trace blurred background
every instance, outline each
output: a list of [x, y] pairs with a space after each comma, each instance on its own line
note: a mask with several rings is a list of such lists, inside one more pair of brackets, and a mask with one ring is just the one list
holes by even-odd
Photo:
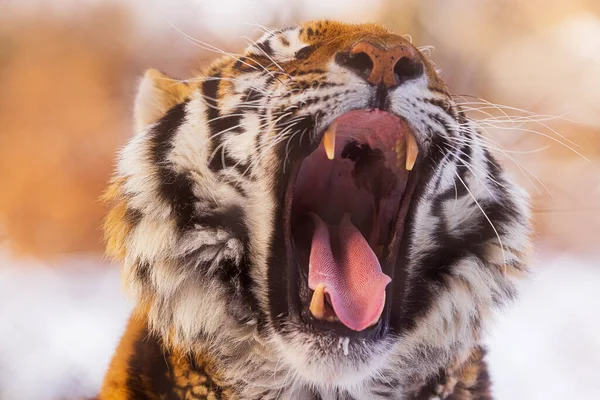
[[109, 178], [117, 150], [132, 134], [132, 101], [138, 80], [145, 68], [155, 67], [175, 77], [188, 78], [193, 70], [209, 64], [217, 56], [189, 42], [185, 34], [231, 52], [240, 52], [249, 40], [261, 36], [261, 26], [282, 27], [309, 19], [329, 18], [352, 22], [381, 22], [398, 34], [407, 34], [430, 55], [457, 98], [478, 122], [502, 163], [533, 196], [537, 272], [524, 284], [522, 299], [501, 315], [489, 338], [490, 359], [495, 395], [498, 399], [600, 399], [596, 375], [600, 368], [600, 71], [600, 3], [596, 0], [358, 0], [149, 1], [81, 0], [77, 2], [53, 0], [0, 0], [0, 399], [73, 399], [95, 395], [131, 307], [120, 292], [118, 267], [103, 259], [100, 226], [106, 208], [97, 200]]

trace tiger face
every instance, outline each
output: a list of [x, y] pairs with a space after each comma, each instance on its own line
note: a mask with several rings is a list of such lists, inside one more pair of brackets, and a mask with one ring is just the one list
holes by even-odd
[[455, 102], [430, 62], [411, 42], [376, 25], [356, 25], [319, 21], [267, 33], [241, 55], [228, 54], [198, 77], [185, 81], [173, 80], [151, 69], [142, 81], [136, 104], [137, 133], [121, 152], [114, 180], [106, 196], [114, 203], [105, 225], [109, 253], [123, 260], [123, 276], [153, 330], [169, 346], [209, 353], [217, 362], [225, 381], [238, 389], [241, 398], [300, 398], [307, 393], [347, 393], [355, 398], [391, 398], [464, 358], [478, 344], [492, 313], [515, 296], [515, 283], [526, 269], [529, 230], [527, 197], [501, 170], [474, 127]]

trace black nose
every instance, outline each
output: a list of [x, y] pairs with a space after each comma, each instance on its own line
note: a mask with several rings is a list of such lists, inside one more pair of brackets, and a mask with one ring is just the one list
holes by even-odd
[[415, 50], [410, 46], [403, 44], [390, 48], [382, 48], [367, 41], [361, 41], [355, 45], [348, 53], [339, 53], [336, 57], [336, 62], [341, 65], [353, 71], [358, 75], [362, 77], [374, 86], [379, 86], [383, 84], [386, 88], [391, 88], [399, 85], [406, 81], [417, 78], [422, 75], [424, 70], [422, 62], [417, 55]]

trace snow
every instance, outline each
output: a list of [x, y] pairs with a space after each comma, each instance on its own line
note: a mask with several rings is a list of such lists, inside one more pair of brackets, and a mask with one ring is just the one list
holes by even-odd
[[0, 256], [0, 399], [6, 400], [57, 399], [78, 399], [96, 394], [115, 346], [122, 332], [130, 309], [121, 293], [117, 268], [102, 264], [100, 260], [87, 258], [72, 258], [61, 262], [59, 267], [33, 261], [19, 262]]
[[[59, 398], [72, 399], [93, 396], [100, 386], [103, 375], [131, 309], [121, 292], [117, 268], [92, 257], [74, 257], [51, 264], [32, 261], [16, 261], [0, 253], [0, 398], [10, 400], [32, 399], [47, 400]], [[581, 398], [586, 399], [600, 399], [600, 386], [595, 383], [595, 373], [600, 370], [600, 322], [597, 311], [600, 307], [600, 267], [596, 260], [564, 255], [542, 257], [535, 276], [524, 284], [521, 298], [501, 316], [491, 333], [489, 360], [496, 398], [500, 400]]]
[[541, 258], [534, 277], [523, 285], [520, 299], [498, 320], [489, 340], [489, 360], [494, 386], [494, 393], [498, 399], [529, 399], [600, 399], [600, 387], [597, 383], [597, 374], [600, 369], [600, 265], [598, 260], [579, 258], [566, 255]]

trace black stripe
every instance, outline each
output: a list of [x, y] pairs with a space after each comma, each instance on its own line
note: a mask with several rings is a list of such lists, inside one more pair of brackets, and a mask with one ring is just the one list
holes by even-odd
[[441, 126], [446, 131], [444, 132], [452, 133], [450, 132], [458, 133], [457, 129], [453, 129], [441, 116], [435, 114], [429, 113], [426, 115], [432, 120]]
[[[212, 144], [212, 157], [209, 164], [209, 168], [214, 172], [218, 172], [229, 166], [233, 166], [237, 164], [238, 171], [242, 172], [246, 169], [246, 165], [239, 165], [238, 162], [230, 157], [221, 145], [225, 136], [223, 135], [240, 133], [242, 129], [239, 125], [242, 117], [238, 115], [243, 111], [238, 109], [234, 110], [231, 115], [224, 115], [219, 111], [217, 99], [220, 79], [208, 79], [203, 82], [202, 87], [202, 91], [205, 97], [207, 103], [206, 116], [210, 132], [209, 135]], [[213, 78], [219, 78], [218, 74]], [[214, 150], [219, 148], [213, 155]]]
[[488, 172], [487, 178], [490, 184], [498, 186], [505, 187], [507, 184], [506, 180], [503, 178], [501, 169], [497, 162], [487, 149], [483, 149], [484, 156]]
[[[291, 77], [292, 76], [301, 76], [311, 74], [324, 74], [328, 72], [322, 69], [318, 69], [302, 70], [297, 69], [290, 72]], [[338, 84], [338, 86], [343, 86], [340, 84]]]
[[[439, 171], [442, 165], [446, 162], [451, 162], [453, 155], [450, 151], [450, 145], [448, 141], [444, 136], [435, 134], [430, 126], [429, 133], [432, 139], [428, 148], [428, 155], [424, 160], [425, 164], [422, 169], [425, 174], [424, 181], [430, 181]], [[435, 188], [439, 187], [442, 178], [442, 174], [438, 174], [436, 181], [433, 184]]]
[[[438, 292], [446, 287], [446, 277], [452, 274], [453, 267], [461, 260], [473, 255], [486, 265], [485, 245], [497, 239], [496, 230], [501, 237], [506, 233], [500, 222], [504, 223], [519, 218], [515, 213], [512, 203], [503, 198], [496, 202], [479, 200], [479, 204], [494, 226], [491, 225], [475, 204], [478, 213], [471, 218], [470, 224], [472, 228], [465, 232], [460, 236], [456, 236], [457, 232], [449, 232], [445, 222], [442, 205], [444, 200], [454, 195], [454, 190], [452, 189], [438, 197], [432, 211], [439, 221], [432, 234], [439, 242], [439, 246], [434, 250], [422, 255], [417, 279], [409, 285], [411, 289], [405, 305], [406, 312], [401, 324], [409, 329], [414, 327], [418, 318], [426, 313], [438, 297]], [[457, 190], [465, 190], [458, 195], [468, 193], [461, 182], [457, 181]], [[463, 170], [463, 182], [470, 172]]]
[[243, 57], [239, 57], [232, 67], [236, 70], [238, 70], [244, 72], [244, 69], [246, 69], [249, 67], [245, 64], [247, 63], [247, 58], [242, 56]]
[[[313, 137], [315, 121], [323, 118], [319, 111], [313, 115], [307, 115], [299, 120], [295, 115], [280, 120], [275, 128], [277, 135], [283, 134], [284, 130], [287, 137], [288, 135], [288, 140], [282, 140], [274, 150], [276, 152], [279, 159], [286, 159], [290, 162], [300, 157], [307, 156], [312, 149], [312, 145], [315, 138]], [[297, 145], [291, 146], [287, 146], [289, 140], [292, 140], [293, 133], [297, 133], [293, 139], [298, 141]], [[290, 156], [286, 155], [286, 146], [290, 151]], [[299, 141], [303, 138], [303, 142]], [[287, 130], [291, 127], [291, 130]]]
[[[176, 221], [177, 226], [182, 233], [199, 225], [215, 227], [220, 227], [232, 233], [244, 243], [248, 242], [248, 230], [244, 222], [243, 209], [239, 206], [232, 206], [220, 210], [218, 204], [203, 204], [210, 209], [203, 213], [196, 212], [195, 205], [199, 200], [195, 195], [193, 190], [194, 184], [188, 173], [176, 172], [168, 159], [169, 153], [173, 147], [173, 140], [178, 129], [185, 120], [187, 101], [172, 107], [156, 125], [151, 132], [150, 156], [153, 162], [157, 166], [160, 184], [158, 190], [160, 196], [172, 206], [172, 213]], [[255, 303], [251, 294], [251, 281], [247, 264], [237, 265], [231, 260], [218, 269], [225, 286], [242, 299], [239, 304], [249, 304], [251, 308]], [[207, 104], [206, 117], [212, 119], [220, 116], [216, 100], [219, 80], [208, 80], [203, 83], [202, 88]], [[209, 123], [210, 133], [214, 143], [220, 143], [215, 134], [238, 124], [239, 117], [214, 120]], [[149, 267], [141, 264], [138, 268], [138, 277], [143, 281], [148, 280], [147, 274]], [[180, 261], [191, 263], [191, 259], [184, 259]], [[214, 157], [220, 160], [220, 153]], [[201, 248], [197, 252], [205, 250]]]
[[219, 114], [217, 100], [217, 96], [219, 85], [220, 79], [220, 73], [208, 78], [202, 83], [202, 92], [205, 97], [205, 100], [207, 104], [207, 120], [213, 120], [220, 115]]
[[453, 109], [448, 101], [444, 100], [428, 98], [424, 98], [423, 100], [427, 103], [428, 103], [435, 106], [441, 110], [451, 118], [456, 121], [457, 121], [457, 117], [453, 111]]
[[301, 60], [309, 58], [312, 53], [316, 50], [316, 46], [314, 45], [310, 45], [302, 48], [298, 50], [295, 54], [295, 58]]
[[193, 192], [193, 182], [188, 173], [181, 173], [173, 171], [170, 167], [163, 167], [161, 173], [162, 179], [160, 187], [161, 196], [165, 199], [170, 202], [177, 226], [181, 230], [188, 230], [191, 226], [194, 214], [194, 206], [197, 200]]
[[157, 124], [152, 130], [152, 159], [155, 165], [159, 165], [165, 163], [167, 157], [169, 152], [173, 147], [172, 141], [177, 130], [181, 125], [185, 118], [185, 108], [188, 102], [187, 100], [176, 105], [167, 111], [167, 113], [159, 120]]
[[244, 222], [245, 216], [243, 209], [237, 205], [232, 205], [223, 209], [218, 209], [218, 205], [213, 205], [215, 209], [207, 211], [203, 213], [196, 213], [191, 221], [194, 225], [207, 227], [224, 229], [234, 234], [235, 237], [243, 241], [248, 239], [248, 230]]
[[158, 393], [164, 396], [173, 390], [174, 383], [169, 376], [168, 371], [172, 371], [173, 367], [169, 361], [169, 352], [162, 348], [157, 338], [145, 328], [143, 331], [138, 334], [138, 340], [133, 346], [132, 356], [128, 359], [127, 387], [132, 398], [154, 398]]
[[177, 130], [183, 122], [185, 118], [185, 108], [188, 102], [188, 100], [171, 108], [152, 130], [151, 147], [151, 155], [153, 162], [157, 167], [160, 182], [158, 190], [160, 197], [172, 206], [172, 212], [176, 220], [178, 228], [185, 229], [192, 219], [194, 206], [197, 199], [193, 192], [193, 182], [188, 174], [177, 172], [173, 169], [171, 164], [168, 160], [168, 155], [173, 147], [173, 139]]
[[446, 101], [440, 99], [428, 98], [424, 98], [423, 100], [427, 103], [431, 104], [437, 107], [446, 112], [447, 112], [450, 107], [449, 103]]
[[237, 61], [234, 63], [233, 68], [238, 71], [244, 73], [254, 72], [259, 71], [264, 71], [267, 65], [271, 64], [272, 62], [268, 57], [261, 55], [252, 54], [249, 56], [245, 56], [239, 57]]
[[[255, 107], [258, 106], [259, 101], [263, 99], [265, 97], [264, 93], [263, 93], [259, 91], [254, 88], [249, 88], [245, 93], [245, 98], [244, 103], [246, 103], [252, 105], [252, 107], [244, 107], [251, 110], [255, 110]], [[243, 105], [242, 108], [244, 108]]]
[[227, 167], [235, 167], [235, 168], [241, 176], [247, 169], [247, 164], [243, 162], [239, 162], [231, 157], [222, 146], [214, 155], [209, 164], [209, 168], [214, 172], [221, 171]]
[[138, 261], [134, 267], [135, 268], [134, 273], [135, 278], [136, 276], [136, 284], [141, 285], [142, 289], [147, 290], [151, 289], [150, 265], [148, 262], [140, 262]]
[[192, 388], [189, 381], [185, 380], [181, 382], [176, 378], [180, 375], [186, 376], [193, 374], [203, 378], [202, 384], [209, 388], [208, 398], [221, 398], [217, 397], [223, 391], [212, 377], [206, 366], [197, 362], [192, 356], [184, 360], [179, 356], [176, 362], [172, 362], [173, 354], [161, 344], [161, 339], [145, 328], [138, 333], [136, 342], [134, 343], [131, 355], [127, 361], [127, 380], [126, 385], [131, 399], [180, 399], [182, 393], [192, 392]]
[[[232, 233], [235, 238], [241, 241], [243, 248], [241, 261], [233, 259], [220, 259], [219, 268], [212, 269], [214, 275], [207, 278], [218, 278], [228, 292], [228, 312], [241, 323], [255, 317], [258, 304], [253, 294], [252, 288], [254, 283], [250, 275], [250, 263], [247, 257], [249, 250], [249, 232], [245, 220], [245, 213], [241, 206], [234, 205], [223, 209], [212, 210], [196, 215], [193, 220], [194, 225], [215, 228], [220, 228]], [[205, 273], [209, 271], [198, 263], [198, 256], [205, 251], [206, 247], [201, 247], [181, 258], [181, 264]], [[211, 263], [207, 261], [206, 266]]]
[[468, 139], [464, 145], [460, 147], [460, 150], [464, 156], [470, 159], [472, 159], [472, 150], [473, 150], [472, 146], [473, 140], [469, 132], [467, 131], [463, 133], [463, 134], [466, 139]]
[[270, 39], [268, 39], [258, 44], [257, 47], [263, 52], [269, 56], [272, 56], [273, 52], [270, 41]]
[[131, 228], [135, 227], [140, 221], [143, 217], [143, 216], [142, 212], [134, 208], [128, 207], [126, 211], [124, 219], [128, 223]]
[[[408, 277], [404, 270], [408, 262], [409, 246], [413, 238], [403, 239], [400, 254], [404, 254], [404, 260], [400, 261], [396, 269], [399, 276], [395, 278], [394, 289], [401, 299], [392, 308], [392, 325], [403, 330], [409, 330], [414, 328], [418, 319], [427, 312], [439, 296], [439, 292], [446, 287], [446, 276], [451, 275], [453, 266], [461, 260], [469, 256], [474, 256], [486, 263], [484, 250], [485, 245], [496, 238], [496, 234], [487, 220], [478, 210], [470, 222], [475, 228], [464, 233], [461, 237], [456, 237], [456, 232], [448, 232], [443, 213], [443, 202], [456, 195], [454, 188], [450, 188], [433, 199], [432, 211], [438, 222], [432, 228], [432, 236], [438, 240], [439, 245], [435, 250], [423, 255], [414, 279], [410, 282], [402, 283]], [[429, 153], [421, 170], [423, 174], [420, 186], [413, 199], [404, 228], [406, 232], [411, 232], [415, 223], [414, 207], [423, 200], [423, 189], [440, 170], [440, 163], [450, 155], [447, 140], [439, 135], [433, 135]], [[516, 215], [514, 205], [507, 197], [499, 194], [500, 198], [495, 202], [479, 201], [480, 205], [494, 224], [500, 235], [505, 233], [499, 222], [506, 222], [512, 219], [516, 223], [520, 216]], [[455, 184], [459, 196], [468, 195], [468, 191], [457, 177]], [[470, 172], [464, 167], [458, 169], [457, 174], [465, 181]], [[471, 148], [465, 145], [461, 149], [470, 156]]]
[[284, 35], [279, 35], [278, 38], [283, 46], [286, 47], [290, 46], [290, 42], [289, 41]]

